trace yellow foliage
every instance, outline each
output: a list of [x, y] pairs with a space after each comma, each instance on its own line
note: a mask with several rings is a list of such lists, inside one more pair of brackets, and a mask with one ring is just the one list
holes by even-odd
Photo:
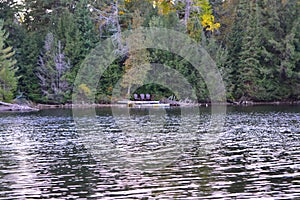
[[108, 93], [109, 92], [113, 91], [113, 87], [111, 86], [107, 88]]
[[[215, 19], [212, 13], [212, 8], [208, 0], [192, 0], [193, 4], [193, 6], [202, 8], [201, 9], [201, 12], [197, 14], [196, 14], [199, 18], [200, 16], [202, 26], [206, 28], [206, 30], [214, 31], [215, 30], [219, 28], [220, 28], [220, 23], [215, 23]], [[153, 7], [158, 8], [158, 13], [163, 15], [168, 14], [171, 12], [175, 11], [175, 1], [173, 0], [153, 0]]]
[[[209, 2], [209, 0], [192, 0], [194, 6], [202, 8], [201, 9], [201, 13], [198, 13], [197, 16], [200, 17], [202, 26], [206, 28], [206, 30], [214, 31], [220, 28], [220, 23], [215, 23], [215, 19], [212, 13], [212, 8]], [[175, 0], [148, 0], [146, 1], [152, 2], [153, 7], [158, 9], [158, 13], [162, 15], [166, 15], [172, 12], [176, 11]], [[131, 0], [125, 0], [126, 3], [131, 2]], [[120, 14], [124, 14], [124, 12], [120, 10]]]
[[219, 24], [221, 23], [215, 23], [215, 19], [213, 15], [211, 14], [205, 13], [207, 14], [203, 14], [201, 17], [201, 24], [205, 29], [213, 32], [215, 30], [219, 29], [221, 25]]
[[85, 95], [87, 97], [91, 95], [92, 93], [92, 92], [86, 84], [82, 84], [80, 85], [79, 86], [79, 93]]
[[175, 4], [173, 0], [153, 0], [152, 3], [154, 8], [158, 7], [158, 13], [164, 15], [171, 13], [169, 12], [174, 12], [175, 10], [174, 6]]
[[213, 15], [212, 14], [212, 10], [211, 5], [210, 5], [208, 0], [200, 0], [201, 4], [202, 5], [200, 5], [203, 11], [203, 14], [201, 16], [201, 24], [205, 29], [213, 32], [215, 30], [220, 28], [220, 23], [215, 23], [215, 19]]

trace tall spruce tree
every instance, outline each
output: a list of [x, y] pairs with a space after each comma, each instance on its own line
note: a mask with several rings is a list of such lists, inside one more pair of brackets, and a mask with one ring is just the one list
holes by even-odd
[[284, 100], [296, 98], [300, 94], [296, 92], [299, 87], [299, 82], [296, 68], [298, 59], [299, 61], [299, 50], [297, 50], [297, 33], [299, 36], [297, 29], [299, 22], [299, 9], [296, 1], [290, 1], [285, 3], [279, 0], [273, 1], [263, 1], [262, 5], [265, 13], [264, 17], [263, 38], [262, 46], [264, 46], [263, 57], [262, 62], [263, 68], [267, 73], [265, 85], [267, 88], [267, 92], [272, 100]]
[[18, 90], [23, 94], [29, 99], [35, 102], [39, 102], [41, 98], [40, 92], [39, 81], [35, 74], [36, 67], [38, 58], [40, 53], [40, 50], [43, 45], [40, 41], [40, 37], [39, 33], [35, 32], [25, 31], [24, 37], [22, 42], [17, 50], [17, 55], [16, 57], [18, 61], [17, 65], [19, 70], [16, 72], [17, 76], [20, 76], [18, 83]]
[[91, 49], [95, 47], [96, 44], [99, 40], [99, 34], [96, 29], [95, 23], [92, 17], [92, 13], [89, 6], [89, 0], [80, 0], [76, 5], [75, 9], [74, 14], [75, 21], [80, 33], [80, 37], [82, 41], [82, 52], [84, 57], [89, 53]]
[[16, 61], [13, 57], [15, 53], [12, 49], [12, 47], [6, 45], [5, 43], [7, 38], [8, 38], [8, 34], [3, 28], [4, 21], [0, 19], [0, 100], [8, 102], [12, 100], [13, 98], [13, 94], [17, 87], [17, 78], [15, 77], [15, 73], [17, 69], [15, 67]]
[[261, 89], [258, 81], [261, 77], [260, 71], [261, 67], [260, 61], [261, 45], [261, 36], [262, 38], [261, 30], [260, 8], [256, 2], [248, 1], [244, 8], [244, 12], [247, 12], [246, 17], [244, 25], [244, 35], [241, 42], [241, 50], [238, 54], [238, 58], [237, 69], [238, 73], [237, 80], [237, 84], [240, 85], [241, 96], [237, 96], [237, 98], [244, 98], [255, 99]]
[[292, 1], [284, 2], [282, 4], [282, 16], [283, 26], [285, 31], [285, 35], [282, 39], [282, 43], [283, 49], [281, 49], [280, 58], [281, 58], [280, 67], [282, 77], [284, 77], [283, 83], [285, 87], [289, 94], [288, 98], [292, 100], [300, 98], [300, 84], [299, 63], [300, 59], [299, 40], [300, 32], [299, 34], [300, 28], [300, 10], [299, 1], [293, 0]]
[[73, 66], [77, 65], [83, 58], [82, 54], [83, 48], [83, 43], [78, 26], [78, 24], [76, 23], [74, 14], [67, 10], [58, 18], [57, 22], [57, 26], [55, 27], [57, 40], [60, 40], [61, 44], [64, 48], [64, 54], [69, 58], [72, 65]]
[[247, 10], [246, 12], [247, 5], [247, 1], [245, 0], [241, 0], [237, 6], [236, 5], [236, 10], [234, 14], [234, 20], [233, 25], [230, 29], [230, 33], [228, 35], [226, 39], [226, 42], [228, 50], [229, 64], [230, 68], [228, 70], [228, 76], [229, 80], [227, 84], [227, 88], [228, 96], [230, 96], [233, 98], [239, 98], [243, 95], [237, 77], [240, 76], [239, 71], [239, 53], [241, 52], [242, 48], [242, 41], [244, 37], [245, 33], [244, 34], [247, 15]]

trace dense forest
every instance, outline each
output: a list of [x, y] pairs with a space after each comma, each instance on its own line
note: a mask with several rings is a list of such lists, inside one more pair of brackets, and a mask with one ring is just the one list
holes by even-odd
[[[229, 101], [239, 101], [243, 99], [255, 101], [291, 101], [300, 100], [300, 0], [294, 0], [153, 0], [24, 0], [20, 1], [12, 0], [0, 0], [0, 101], [11, 102], [14, 98], [22, 96], [33, 102], [42, 103], [70, 103], [75, 77], [82, 63], [90, 52], [102, 41], [110, 37], [118, 38], [122, 32], [140, 27], [162, 27], [182, 32], [192, 38], [207, 50], [216, 63], [223, 77]], [[209, 93], [200, 74], [195, 71], [191, 65], [178, 55], [158, 49], [143, 49], [137, 52], [120, 45], [119, 50], [124, 52], [106, 70], [100, 80], [96, 92], [95, 103], [108, 103], [112, 101], [112, 89], [121, 77], [126, 76], [126, 71], [133, 67], [138, 67], [140, 63], [160, 63], [171, 67], [186, 77], [195, 90], [199, 102], [210, 102]], [[129, 95], [134, 92], [155, 94], [158, 99], [172, 95], [172, 90], [155, 84], [142, 86], [136, 91], [130, 91]], [[83, 95], [89, 96], [93, 89], [82, 83], [78, 88]], [[128, 88], [128, 83], [124, 82], [123, 86]], [[134, 79], [130, 84], [135, 84]], [[124, 77], [128, 80], [132, 77]]]

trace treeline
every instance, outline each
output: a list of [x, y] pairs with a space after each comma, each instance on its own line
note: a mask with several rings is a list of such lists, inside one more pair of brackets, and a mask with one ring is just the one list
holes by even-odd
[[[95, 103], [108, 103], [112, 101], [112, 92], [116, 83], [123, 77], [122, 86], [129, 97], [133, 92], [155, 94], [158, 99], [174, 95], [168, 88], [153, 84], [144, 86], [135, 91], [131, 91], [132, 86], [139, 83], [150, 69], [151, 63], [160, 63], [173, 68], [185, 77], [195, 89], [198, 101], [206, 102], [210, 100], [209, 93], [201, 76], [189, 63], [179, 56], [172, 53], [156, 49], [145, 49], [138, 51], [134, 51], [118, 42], [122, 32], [142, 26], [147, 27], [160, 27], [169, 28], [187, 34], [207, 50], [216, 63], [222, 75], [227, 91], [227, 99], [233, 101], [245, 100], [264, 101], [284, 101], [300, 99], [300, 27], [299, 0], [179, 0], [175, 1], [159, 0], [103, 0], [99, 1], [89, 0], [49, 0], [45, 1], [25, 0], [21, 3], [10, 0], [2, 0], [0, 6], [0, 101], [10, 101], [17, 96], [22, 96], [34, 102], [45, 103], [66, 103], [71, 102], [72, 90], [77, 73], [87, 55], [102, 41], [110, 37], [115, 38], [118, 57], [105, 71], [96, 88], [90, 88], [85, 84], [79, 85], [79, 94], [85, 96], [96, 94]], [[145, 64], [144, 72], [134, 77], [130, 76], [126, 72], [132, 68], [138, 68], [141, 63]]]

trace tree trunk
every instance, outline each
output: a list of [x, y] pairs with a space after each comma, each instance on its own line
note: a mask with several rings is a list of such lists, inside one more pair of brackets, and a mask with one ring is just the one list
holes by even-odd
[[188, 21], [190, 13], [191, 5], [191, 0], [186, 0], [185, 14], [184, 17], [184, 24], [186, 28], [186, 32], [188, 28]]

